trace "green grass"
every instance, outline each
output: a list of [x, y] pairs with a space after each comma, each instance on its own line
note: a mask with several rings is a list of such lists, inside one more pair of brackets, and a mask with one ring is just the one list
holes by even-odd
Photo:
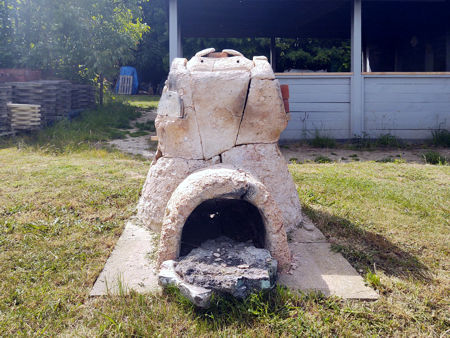
[[126, 102], [132, 106], [134, 107], [146, 109], [156, 109], [158, 105], [159, 100], [160, 96], [148, 95], [115, 95], [114, 99], [119, 101]]
[[149, 121], [142, 123], [138, 122], [134, 125], [141, 131], [152, 131], [152, 132], [156, 131], [155, 125], [154, 121]]
[[56, 123], [51, 127], [35, 132], [28, 134], [22, 134], [15, 138], [9, 138], [0, 139], [0, 148], [8, 147], [14, 145], [20, 147], [30, 147], [52, 153], [58, 153], [75, 151], [87, 149], [98, 146], [98, 144], [104, 141], [117, 138], [124, 138], [127, 132], [120, 129], [131, 128], [130, 121], [139, 117], [141, 114], [135, 107], [122, 103], [116, 102], [107, 104], [102, 107], [82, 112], [80, 116], [72, 120], [63, 120]]
[[[375, 302], [349, 301], [317, 294], [298, 294], [279, 288], [270, 293], [254, 295], [243, 301], [218, 297], [209, 311], [197, 310], [174, 290], [169, 290], [160, 295], [153, 294], [88, 298], [89, 291], [113, 248], [128, 218], [133, 214], [150, 162], [101, 149], [101, 140], [113, 137], [109, 132], [136, 115], [130, 110], [121, 117], [96, 122], [95, 112], [87, 113], [80, 120], [69, 126], [57, 126], [67, 133], [50, 128], [40, 134], [3, 143], [0, 154], [0, 331], [3, 336], [29, 335], [58, 336], [244, 336], [445, 336], [450, 328], [448, 301], [450, 292], [449, 273], [450, 166], [371, 162], [290, 164], [289, 168], [297, 185], [304, 212], [310, 216], [332, 244], [333, 250], [341, 253], [382, 296]], [[99, 126], [86, 134], [84, 126]]]
[[448, 230], [450, 190], [450, 167], [368, 162], [363, 163], [290, 165], [305, 210], [330, 240], [334, 249], [342, 253], [381, 293], [381, 299], [375, 302], [349, 301], [315, 295], [295, 295], [282, 289], [263, 295], [253, 296], [243, 302], [218, 298], [216, 305], [209, 311], [196, 310], [175, 292], [170, 291], [161, 295], [137, 295], [89, 299], [88, 294], [122, 229], [126, 219], [132, 215], [150, 162], [100, 150], [91, 149], [69, 154], [52, 155], [31, 149], [12, 148], [0, 150], [0, 178], [2, 182], [0, 198], [0, 266], [2, 277], [0, 284], [0, 331], [5, 335], [25, 334], [100, 336], [104, 335], [219, 336], [245, 335], [250, 336], [295, 335], [321, 336], [326, 335], [440, 335], [449, 328], [446, 300], [448, 296]]
[[129, 135], [131, 137], [139, 137], [149, 135], [149, 132], [146, 131], [142, 131], [141, 130], [134, 132], [130, 132]]

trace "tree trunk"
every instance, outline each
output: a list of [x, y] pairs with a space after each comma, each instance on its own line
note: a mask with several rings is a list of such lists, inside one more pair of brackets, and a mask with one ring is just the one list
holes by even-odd
[[104, 79], [102, 74], [100, 74], [99, 77], [100, 88], [99, 95], [99, 103], [101, 107], [103, 104], [103, 95], [104, 83]]

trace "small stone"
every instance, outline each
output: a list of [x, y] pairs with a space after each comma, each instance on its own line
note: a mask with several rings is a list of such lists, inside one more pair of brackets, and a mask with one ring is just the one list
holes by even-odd
[[314, 224], [313, 224], [309, 222], [303, 222], [302, 225], [305, 230], [310, 231], [314, 231], [315, 229], [315, 228]]
[[213, 256], [216, 257], [220, 257], [220, 254], [218, 253], [213, 253]]
[[239, 269], [245, 269], [249, 268], [249, 265], [245, 264], [242, 264], [237, 266]]
[[223, 260], [221, 258], [217, 258], [213, 261], [217, 262], [221, 262]]

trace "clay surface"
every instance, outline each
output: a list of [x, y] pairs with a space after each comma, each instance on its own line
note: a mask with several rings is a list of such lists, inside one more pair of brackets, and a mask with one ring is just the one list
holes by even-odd
[[271, 194], [281, 211], [284, 221], [284, 227], [288, 230], [297, 226], [301, 223], [302, 219], [301, 207], [294, 182], [289, 172], [285, 161], [276, 144], [251, 144], [235, 147], [222, 154], [222, 162], [226, 164], [231, 164], [238, 168], [241, 168], [252, 174], [262, 182]]
[[184, 179], [187, 176], [196, 170], [207, 166], [215, 161], [193, 160], [187, 160], [179, 158], [168, 158], [162, 157], [156, 163], [151, 166], [145, 183], [142, 192], [138, 207], [138, 217], [145, 226], [155, 231], [160, 231], [165, 208], [173, 192]]
[[280, 90], [280, 86], [277, 80], [265, 80], [252, 78], [246, 105], [238, 135], [236, 145], [255, 143], [276, 143], [278, 140], [282, 131], [286, 128], [288, 120], [285, 112]]
[[279, 270], [289, 269], [291, 259], [287, 241], [286, 232], [283, 225], [284, 221], [281, 211], [269, 192], [263, 184], [245, 171], [239, 170], [231, 166], [217, 165], [197, 171], [190, 175], [176, 188], [167, 204], [163, 221], [158, 256], [158, 265], [167, 260], [173, 260], [178, 258], [183, 227], [187, 219], [194, 209], [204, 201], [219, 198], [225, 198], [244, 199], [258, 208], [264, 220], [266, 247], [277, 261]]
[[225, 71], [221, 72], [205, 72], [192, 74], [193, 96], [194, 109], [196, 113], [200, 135], [202, 140], [203, 154], [205, 158], [210, 158], [232, 148], [235, 144], [246, 100], [250, 76], [249, 72], [245, 71]]

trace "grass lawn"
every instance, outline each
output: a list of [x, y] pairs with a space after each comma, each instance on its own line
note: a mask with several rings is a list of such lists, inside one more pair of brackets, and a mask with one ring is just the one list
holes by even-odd
[[[88, 294], [120, 234], [126, 219], [133, 215], [150, 162], [103, 149], [99, 142], [115, 136], [116, 127], [137, 116], [133, 108], [109, 108], [113, 123], [106, 128], [100, 127], [85, 133], [86, 121], [96, 120], [95, 112], [87, 113], [73, 124], [57, 125], [39, 134], [2, 143], [0, 149], [0, 335], [8, 335], [155, 336], [223, 336], [322, 335], [429, 336], [445, 336], [450, 328], [449, 309], [450, 284], [449, 275], [450, 166], [367, 162], [319, 164], [313, 163], [290, 165], [304, 210], [317, 224], [333, 244], [334, 249], [341, 252], [382, 295], [377, 302], [345, 301], [338, 298], [325, 298], [319, 294], [295, 295], [281, 288], [265, 295], [255, 295], [242, 302], [222, 299], [209, 311], [197, 311], [173, 290], [157, 295], [89, 298]], [[83, 134], [69, 132], [66, 138], [60, 128], [77, 129]]]
[[159, 101], [159, 96], [143, 95], [118, 95], [114, 97], [119, 101], [126, 102], [130, 104], [131, 106], [139, 108], [148, 109], [156, 109]]

